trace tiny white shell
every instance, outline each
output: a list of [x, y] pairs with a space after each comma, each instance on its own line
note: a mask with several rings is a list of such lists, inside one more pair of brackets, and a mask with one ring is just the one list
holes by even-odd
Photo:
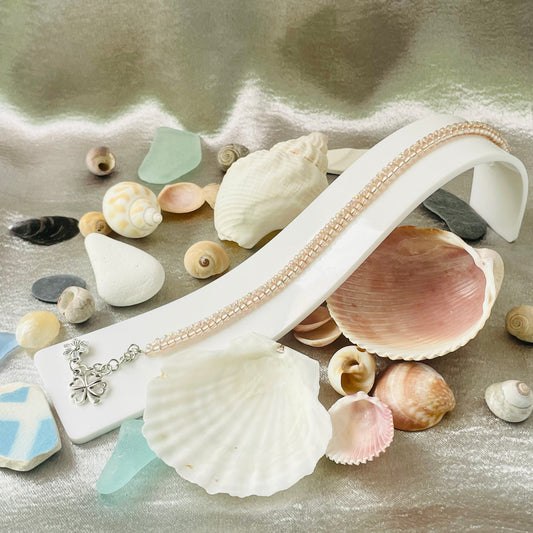
[[98, 176], [105, 176], [114, 171], [116, 164], [115, 156], [113, 154], [106, 146], [93, 148], [86, 154], [86, 164], [89, 171]]
[[73, 286], [66, 288], [59, 297], [57, 305], [59, 311], [69, 323], [82, 323], [89, 319], [95, 312], [95, 303], [94, 298], [88, 290], [81, 287]]
[[373, 356], [363, 349], [356, 346], [347, 346], [337, 351], [332, 357], [328, 366], [328, 378], [331, 385], [339, 394], [343, 395], [354, 394], [359, 391], [367, 393], [371, 390], [374, 382], [376, 366]]
[[485, 390], [485, 399], [489, 408], [495, 415], [504, 420], [510, 422], [520, 422], [526, 420], [530, 415], [533, 410], [533, 394], [530, 387], [526, 383], [516, 380], [509, 380], [492, 384]]
[[184, 478], [201, 486], [209, 493], [226, 493], [241, 497], [252, 495], [268, 496], [289, 487], [313, 471], [319, 459], [323, 456], [331, 436], [331, 421], [327, 412], [318, 400], [319, 384], [319, 366], [317, 362], [298, 352], [259, 335], [251, 334], [235, 339], [224, 350], [210, 351], [200, 348], [182, 352], [164, 361], [161, 376], [148, 383], [143, 432], [151, 449]]

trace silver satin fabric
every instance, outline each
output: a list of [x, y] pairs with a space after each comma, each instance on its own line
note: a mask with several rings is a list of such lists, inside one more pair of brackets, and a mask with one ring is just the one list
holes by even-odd
[[[533, 70], [532, 6], [527, 1], [473, 2], [461, 1], [409, 2], [298, 0], [102, 2], [22, 1], [0, 3], [0, 216], [1, 330], [14, 332], [19, 319], [28, 311], [56, 309], [33, 298], [29, 290], [36, 279], [61, 272], [82, 276], [95, 294], [95, 282], [81, 236], [49, 248], [32, 245], [9, 235], [7, 226], [22, 219], [50, 215], [81, 217], [87, 211], [100, 210], [102, 195], [115, 182], [137, 179], [137, 171], [157, 127], [170, 126], [197, 132], [202, 136], [203, 163], [186, 178], [203, 185], [223, 178], [216, 165], [216, 151], [227, 142], [239, 142], [254, 150], [318, 129], [329, 136], [330, 148], [369, 147], [400, 126], [436, 111], [492, 123], [506, 135], [514, 152], [531, 172], [533, 160]], [[458, 404], [434, 429], [416, 433], [396, 432], [391, 448], [373, 462], [356, 467], [337, 465], [323, 457], [312, 474], [289, 489], [267, 498], [207, 495], [203, 489], [184, 480], [162, 462], [153, 462], [117, 494], [99, 496], [94, 485], [114, 448], [118, 430], [79, 447], [71, 444], [62, 430], [63, 450], [29, 473], [0, 470], [0, 531], [129, 531], [532, 531], [533, 418], [513, 426], [494, 417], [484, 404], [484, 389], [493, 382], [517, 378], [533, 384], [533, 347], [508, 336], [503, 325], [506, 313], [513, 305], [533, 304], [532, 251], [532, 214], [529, 202], [521, 233], [516, 243], [507, 243], [491, 230], [476, 246], [490, 247], [502, 255], [506, 270], [504, 284], [486, 326], [473, 341], [456, 352], [429, 362], [450, 384]], [[187, 246], [201, 239], [217, 239], [209, 206], [191, 215], [168, 215], [155, 234], [134, 243], [161, 260], [168, 278], [161, 292], [147, 303], [129, 308], [112, 308], [97, 298], [97, 313], [81, 326], [62, 324], [59, 341], [103, 327], [175, 299], [207, 283], [189, 278], [181, 262]], [[341, 339], [323, 349], [306, 348], [288, 335], [281, 341], [321, 362], [321, 400], [328, 409], [338, 397], [326, 380], [328, 358], [348, 341]], [[16, 381], [39, 383], [30, 352], [20, 349], [0, 364], [0, 385]], [[118, 170], [108, 178], [93, 177], [84, 167], [85, 153], [96, 145], [108, 145], [117, 156]], [[406, 221], [421, 226], [445, 227], [420, 207]], [[464, 176], [447, 188], [468, 199], [469, 176]], [[251, 253], [226, 242], [233, 266]], [[379, 370], [389, 362], [378, 360]]]

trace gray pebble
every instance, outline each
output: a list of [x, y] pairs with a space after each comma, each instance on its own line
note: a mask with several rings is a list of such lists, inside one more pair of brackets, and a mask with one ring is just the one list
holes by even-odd
[[33, 296], [39, 300], [50, 303], [57, 303], [58, 300], [63, 291], [68, 287], [75, 286], [86, 288], [86, 282], [82, 279], [76, 276], [70, 275], [52, 275], [54, 276], [45, 277], [38, 280], [32, 285], [31, 291]]

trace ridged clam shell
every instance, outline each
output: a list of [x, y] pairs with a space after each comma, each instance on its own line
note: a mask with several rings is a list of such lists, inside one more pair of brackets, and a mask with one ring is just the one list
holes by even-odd
[[263, 150], [252, 153], [236, 161], [227, 172], [219, 190], [214, 211], [215, 227], [220, 239], [233, 241], [245, 248], [251, 248], [261, 239], [272, 231], [282, 229], [291, 221], [328, 186], [325, 170], [327, 166], [327, 137], [321, 133], [315, 132], [307, 136], [275, 145], [270, 151]]
[[14, 224], [8, 228], [15, 235], [34, 244], [43, 245], [52, 245], [69, 239], [75, 236], [79, 233], [78, 224], [78, 220], [70, 217], [58, 216], [48, 216], [44, 217], [28, 219]]
[[516, 380], [508, 380], [503, 382], [491, 384], [485, 391], [485, 399], [489, 408], [495, 415], [504, 420], [510, 422], [520, 422], [525, 420], [530, 416], [533, 411], [533, 393], [530, 387], [526, 383]]
[[338, 400], [329, 410], [332, 422], [333, 434], [326, 451], [326, 456], [337, 463], [355, 465], [371, 461], [386, 449], [392, 442], [394, 433], [393, 420], [391, 410], [377, 398], [368, 396], [365, 392], [360, 391], [353, 395], [346, 396]]
[[161, 376], [151, 381], [148, 386], [143, 432], [152, 450], [184, 478], [203, 487], [209, 493], [226, 493], [241, 497], [252, 495], [266, 496], [289, 487], [314, 470], [316, 464], [325, 451], [331, 436], [331, 423], [328, 413], [318, 400], [319, 368], [318, 363], [302, 354], [259, 335], [251, 334], [232, 341], [227, 349], [219, 351], [192, 350], [175, 355], [164, 363]]
[[402, 362], [391, 365], [379, 378], [373, 394], [377, 397], [391, 409], [394, 421], [394, 427], [401, 430], [410, 431], [424, 430], [437, 424], [447, 412], [451, 411], [455, 406], [455, 398], [452, 391], [440, 374], [426, 364], [413, 362]]
[[499, 255], [491, 250], [475, 250], [451, 232], [434, 229], [423, 229], [410, 226], [403, 226], [395, 229], [371, 255], [341, 286], [327, 301], [330, 313], [345, 336], [352, 342], [372, 353], [392, 359], [416, 360], [429, 359], [454, 351], [476, 336], [489, 316], [503, 278], [503, 263]]
[[109, 226], [117, 233], [126, 237], [137, 238], [145, 237], [153, 232], [162, 221], [161, 211], [155, 194], [149, 189], [140, 184], [133, 182], [120, 182], [106, 191], [103, 200], [103, 207], [102, 211]]

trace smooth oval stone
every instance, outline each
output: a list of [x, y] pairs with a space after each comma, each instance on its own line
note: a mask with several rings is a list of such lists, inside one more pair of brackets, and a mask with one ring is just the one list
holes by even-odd
[[149, 183], [160, 184], [165, 184], [175, 180], [197, 167], [201, 160], [201, 145], [199, 136], [193, 133], [166, 127], [162, 127], [157, 129], [151, 146], [138, 171], [139, 178]]
[[121, 424], [117, 443], [114, 451], [104, 468], [96, 484], [96, 488], [100, 494], [109, 494], [118, 490], [124, 486], [143, 468], [157, 457], [148, 445], [143, 433], [142, 435], [143, 420], [126, 420]]
[[78, 220], [70, 217], [58, 216], [49, 216], [38, 218], [25, 220], [17, 223], [9, 227], [9, 230], [15, 235], [34, 244], [45, 245], [52, 245], [69, 239], [75, 236], [79, 233], [78, 224]]
[[82, 279], [73, 275], [64, 274], [62, 275], [55, 275], [42, 278], [34, 282], [31, 288], [32, 295], [38, 300], [49, 303], [57, 303], [60, 296], [67, 287], [76, 286], [86, 288], [86, 282]]
[[19, 471], [27, 471], [33, 468], [61, 449], [61, 443], [58, 431], [48, 403], [41, 389], [37, 385], [21, 383], [11, 383], [0, 387], [0, 467], [4, 467]]
[[487, 227], [487, 223], [474, 211], [470, 205], [451, 193], [442, 189], [438, 189], [422, 203], [424, 206], [443, 220], [451, 231], [464, 239], [471, 240], [477, 240], [481, 238], [485, 235]]
[[7, 332], [0, 332], [0, 361], [5, 357], [18, 346], [15, 334]]
[[161, 288], [165, 279], [165, 274], [162, 265], [151, 255], [135, 247], [97, 233], [91, 233], [85, 239], [85, 246], [95, 275], [97, 291], [101, 298], [109, 304], [116, 306], [130, 306], [146, 301], [157, 293]]

